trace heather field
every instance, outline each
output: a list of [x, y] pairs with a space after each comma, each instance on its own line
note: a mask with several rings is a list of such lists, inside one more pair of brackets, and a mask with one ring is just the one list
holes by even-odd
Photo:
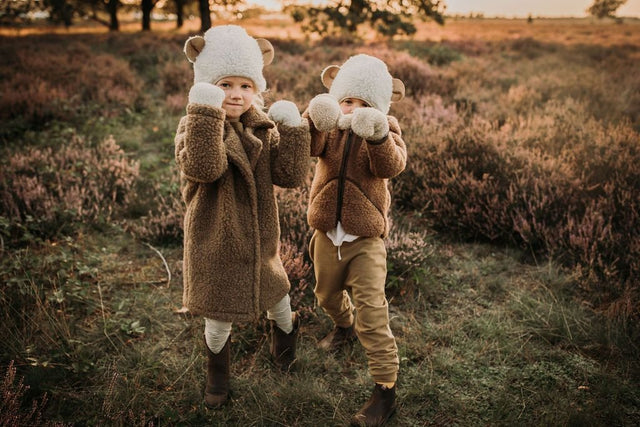
[[[275, 62], [264, 71], [269, 87], [265, 104], [288, 98], [303, 110], [314, 95], [324, 92], [319, 76], [323, 68], [363, 51], [386, 60], [392, 73], [405, 82], [408, 98], [390, 108], [401, 124], [410, 155], [406, 171], [392, 181], [393, 227], [387, 242], [389, 272], [387, 294], [400, 353], [399, 408], [390, 426], [633, 426], [640, 418], [640, 73], [640, 21], [451, 19], [443, 27], [424, 23], [414, 38], [381, 40], [364, 32], [361, 38], [307, 38], [286, 18], [237, 21], [253, 35], [269, 38], [276, 48]], [[306, 251], [310, 234], [305, 215], [309, 184], [297, 190], [278, 190], [282, 233], [281, 255], [292, 283], [292, 302], [303, 318], [296, 373], [277, 374], [268, 358], [268, 321], [235, 325], [232, 334], [232, 403], [219, 411], [206, 410], [202, 403], [205, 369], [202, 320], [181, 311], [182, 208], [172, 142], [192, 79], [192, 71], [181, 49], [188, 35], [196, 34], [197, 22], [178, 32], [158, 22], [148, 34], [124, 24], [122, 33], [109, 34], [97, 26], [60, 31], [49, 28], [0, 30], [0, 342], [0, 425], [138, 425], [264, 425], [293, 426], [344, 425], [369, 396], [371, 386], [361, 345], [332, 357], [315, 346], [332, 325], [313, 302], [313, 270]]]

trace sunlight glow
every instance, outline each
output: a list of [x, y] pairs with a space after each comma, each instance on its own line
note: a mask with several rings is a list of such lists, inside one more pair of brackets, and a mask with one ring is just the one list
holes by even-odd
[[[482, 1], [472, 0], [446, 0], [447, 14], [454, 15], [458, 14], [463, 15], [476, 14], [480, 13], [487, 17], [526, 17], [530, 15], [537, 17], [584, 17], [588, 15], [586, 11], [594, 0], [486, 0]], [[626, 4], [620, 7], [616, 15], [622, 17], [635, 17], [640, 18], [640, 0], [628, 0]], [[281, 10], [284, 0], [247, 0], [249, 4], [261, 6], [269, 10]], [[298, 2], [285, 0], [287, 4], [296, 3], [312, 3], [319, 4], [326, 2], [322, 0], [304, 1]]]

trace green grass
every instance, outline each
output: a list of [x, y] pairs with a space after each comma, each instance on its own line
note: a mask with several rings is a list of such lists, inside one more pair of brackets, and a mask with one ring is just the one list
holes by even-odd
[[[13, 269], [14, 276], [34, 285], [57, 269], [51, 284], [40, 289], [28, 318], [39, 324], [31, 337], [16, 328], [5, 339], [4, 359], [11, 353], [32, 364], [16, 366], [30, 388], [26, 398], [50, 397], [45, 414], [52, 419], [80, 424], [155, 425], [343, 425], [367, 398], [371, 387], [364, 354], [359, 344], [345, 354], [330, 356], [317, 349], [316, 343], [331, 327], [329, 320], [317, 309], [304, 318], [300, 340], [297, 372], [284, 376], [274, 370], [268, 357], [268, 328], [264, 318], [256, 324], [237, 324], [232, 333], [232, 404], [213, 412], [202, 407], [205, 361], [202, 320], [176, 313], [181, 301], [180, 268], [181, 249], [172, 247], [159, 248], [172, 272], [170, 284], [162, 258], [148, 246], [115, 229], [102, 233], [83, 234], [81, 243], [72, 240], [3, 258], [3, 270]], [[640, 396], [637, 352], [632, 343], [610, 337], [606, 321], [575, 301], [572, 278], [549, 263], [539, 266], [522, 263], [519, 251], [476, 244], [451, 244], [431, 239], [425, 279], [416, 286], [391, 297], [392, 328], [397, 337], [400, 355], [399, 410], [390, 425], [630, 425], [640, 413]]]

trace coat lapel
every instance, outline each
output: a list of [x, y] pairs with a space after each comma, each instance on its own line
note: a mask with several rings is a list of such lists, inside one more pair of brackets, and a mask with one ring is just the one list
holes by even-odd
[[242, 116], [241, 120], [244, 126], [244, 130], [243, 135], [244, 141], [241, 142], [244, 144], [247, 159], [252, 170], [254, 170], [263, 149], [263, 143], [262, 139], [255, 135], [255, 131], [261, 129], [268, 129], [274, 126], [273, 122], [270, 121], [265, 114], [261, 112], [253, 106]]
[[[265, 113], [258, 110], [253, 105], [241, 118], [244, 128], [244, 136], [246, 145], [249, 149], [246, 149], [232, 125], [228, 122], [225, 123], [225, 141], [229, 161], [236, 165], [241, 172], [247, 183], [251, 183], [255, 181], [254, 176], [254, 169], [262, 152], [263, 146], [263, 141], [254, 134], [255, 131], [274, 127], [273, 122], [268, 119]], [[255, 190], [255, 186], [251, 184], [252, 194]]]
[[232, 125], [227, 122], [224, 129], [225, 135], [225, 144], [226, 146], [228, 159], [239, 168], [242, 174], [248, 181], [252, 181], [253, 172], [248, 158], [242, 143]]

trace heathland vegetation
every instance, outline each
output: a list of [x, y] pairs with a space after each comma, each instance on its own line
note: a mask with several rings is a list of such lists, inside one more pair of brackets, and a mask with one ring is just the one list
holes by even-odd
[[[640, 23], [631, 19], [619, 24], [578, 20], [464, 20], [419, 25], [414, 38], [390, 40], [345, 38], [304, 39], [290, 20], [241, 21], [253, 35], [270, 38], [276, 49], [276, 60], [265, 72], [270, 87], [265, 104], [289, 98], [303, 110], [313, 96], [324, 91], [318, 74], [359, 51], [380, 56], [407, 87], [407, 98], [391, 108], [403, 128], [409, 151], [408, 169], [392, 182], [394, 226], [388, 241], [388, 296], [401, 357], [400, 408], [391, 425], [632, 425], [640, 418], [640, 74]], [[278, 191], [282, 231], [282, 257], [292, 283], [292, 302], [304, 319], [297, 372], [283, 378], [269, 366], [267, 322], [235, 326], [232, 336], [233, 403], [218, 412], [207, 411], [201, 404], [204, 381], [203, 321], [181, 311], [182, 206], [173, 154], [173, 138], [192, 79], [192, 71], [181, 50], [188, 33], [169, 31], [141, 32], [1, 35], [0, 39], [0, 305], [1, 425], [343, 425], [371, 390], [361, 347], [335, 357], [320, 353], [315, 342], [331, 327], [312, 299], [313, 273], [306, 251], [310, 234], [305, 215], [308, 187]]]

